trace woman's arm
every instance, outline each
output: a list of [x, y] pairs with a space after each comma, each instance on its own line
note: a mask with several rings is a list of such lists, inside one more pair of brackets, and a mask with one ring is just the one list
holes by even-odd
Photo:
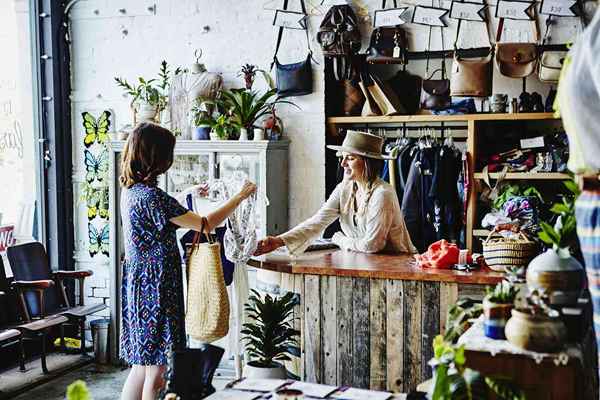
[[[238, 207], [240, 203], [256, 191], [256, 184], [247, 181], [242, 188], [237, 194], [233, 196], [217, 209], [206, 216], [208, 225], [205, 229], [210, 230], [218, 226]], [[193, 212], [189, 212], [180, 216], [170, 219], [171, 222], [181, 227], [200, 231], [203, 217]]]

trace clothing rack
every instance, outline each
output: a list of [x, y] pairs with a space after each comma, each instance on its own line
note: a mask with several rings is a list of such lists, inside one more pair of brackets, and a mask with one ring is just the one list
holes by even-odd
[[[421, 135], [415, 132], [427, 130], [432, 131], [433, 135], [428, 135], [438, 138], [444, 138], [446, 132], [451, 131], [452, 133], [452, 137], [456, 139], [467, 139], [467, 125], [446, 125], [443, 121], [439, 125], [429, 125], [407, 126], [406, 123], [402, 123], [402, 126], [382, 126], [378, 123], [375, 127], [369, 124], [365, 124], [361, 127], [367, 131], [374, 134], [377, 134], [386, 138], [400, 138], [404, 137], [413, 138], [417, 138]], [[359, 124], [354, 126], [360, 129]], [[384, 134], [380, 134], [382, 130]]]

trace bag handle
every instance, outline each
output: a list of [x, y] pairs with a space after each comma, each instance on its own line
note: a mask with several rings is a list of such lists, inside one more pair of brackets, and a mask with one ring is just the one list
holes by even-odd
[[[283, 35], [284, 27], [280, 26], [279, 29], [278, 34], [275, 51], [271, 65], [270, 69], [271, 71], [277, 59], [277, 55], [281, 44]], [[304, 30], [306, 34], [307, 43], [307, 47], [309, 52], [310, 57], [312, 58], [312, 51], [310, 47], [310, 41], [309, 37], [308, 28], [307, 25]], [[300, 3], [302, 12], [305, 16], [307, 15], [306, 8], [304, 0], [300, 0]], [[283, 6], [282, 10], [286, 11], [288, 7], [288, 0], [284, 0]]]
[[209, 245], [214, 243], [214, 242], [209, 232], [205, 231], [208, 226], [208, 222], [206, 217], [202, 216], [201, 219], [201, 225], [200, 230], [195, 232], [192, 243], [192, 248], [196, 247], [200, 242], [200, 237], [203, 233]]
[[[386, 0], [382, 0], [382, 4], [381, 9], [384, 10], [386, 9]], [[397, 0], [393, 0], [394, 8], [398, 8], [397, 4]]]
[[[459, 36], [461, 25], [463, 20], [459, 19], [457, 24], [455, 40], [453, 45], [455, 53], [455, 55], [458, 50], [458, 44]], [[491, 48], [493, 47], [491, 42], [489, 25], [487, 21], [483, 21], [485, 25], [486, 29], [487, 37], [490, 49], [490, 53], [492, 51]], [[487, 5], [484, 9], [484, 11], [487, 17]], [[486, 4], [485, 0], [484, 0], [483, 3], [485, 6]]]
[[[442, 49], [441, 68], [434, 70], [429, 79], [433, 76], [436, 72], [441, 70], [442, 75], [442, 79], [446, 79], [445, 51], [444, 37], [443, 32], [444, 27], [440, 26], [441, 41]], [[426, 77], [429, 73], [429, 67], [431, 47], [431, 36], [433, 27], [429, 25], [428, 42], [426, 57]]]
[[[536, 7], [533, 7], [534, 11], [534, 16], [532, 20], [529, 20], [532, 24], [534, 36], [534, 42], [537, 43], [540, 41], [540, 35], [539, 28], [537, 20], [537, 16]], [[500, 43], [502, 35], [504, 26], [504, 22], [505, 18], [500, 18], [499, 21], [496, 34], [496, 43]]]
[[501, 170], [494, 186], [492, 188], [491, 181], [488, 169], [488, 165], [486, 165], [483, 169], [482, 174], [483, 172], [483, 180], [492, 191], [496, 190], [496, 189], [500, 183], [504, 180], [508, 171], [508, 166], [505, 165], [502, 170]]
[[519, 229], [515, 230], [515, 226], [514, 225], [506, 224], [500, 224], [495, 226], [493, 230], [492, 229], [483, 243], [487, 244], [491, 239], [494, 234], [502, 231], [509, 230], [513, 232], [518, 233], [519, 239], [525, 242], [530, 243], [531, 243], [531, 240], [524, 234], [522, 230]]

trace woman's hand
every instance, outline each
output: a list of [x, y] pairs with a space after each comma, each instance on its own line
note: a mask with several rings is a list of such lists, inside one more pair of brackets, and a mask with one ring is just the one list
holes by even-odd
[[203, 198], [207, 197], [209, 192], [209, 187], [208, 183], [198, 185], [194, 186], [191, 190], [193, 196]]
[[286, 245], [280, 237], [268, 236], [258, 242], [257, 248], [253, 255], [257, 256], [271, 252], [276, 249]]
[[240, 199], [240, 201], [244, 200], [250, 196], [255, 193], [257, 188], [255, 184], [249, 181], [246, 181], [243, 186], [237, 194], [236, 196]]

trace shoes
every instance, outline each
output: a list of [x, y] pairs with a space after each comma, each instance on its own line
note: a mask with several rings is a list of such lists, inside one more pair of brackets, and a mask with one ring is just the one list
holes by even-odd
[[544, 112], [545, 108], [543, 102], [542, 97], [539, 93], [535, 92], [533, 92], [530, 97], [531, 101], [532, 112]]
[[532, 110], [532, 101], [531, 96], [530, 94], [526, 92], [522, 92], [519, 97], [518, 108], [518, 112], [520, 113], [524, 113], [531, 112]]

